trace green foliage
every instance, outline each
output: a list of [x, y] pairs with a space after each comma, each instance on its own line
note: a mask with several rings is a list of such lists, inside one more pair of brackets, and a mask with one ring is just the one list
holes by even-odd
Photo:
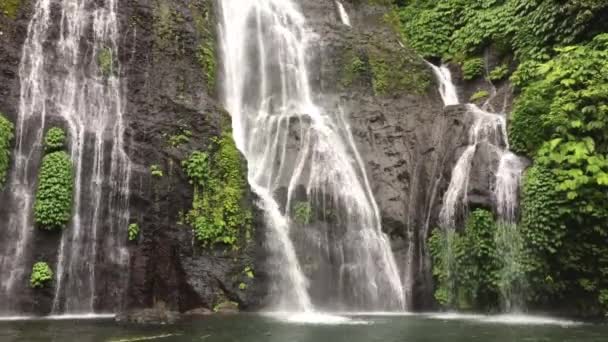
[[241, 157], [230, 132], [224, 132], [221, 136], [215, 139], [210, 154], [198, 151], [192, 153], [189, 159], [181, 163], [184, 169], [194, 187], [195, 192], [192, 210], [188, 214], [187, 220], [194, 230], [197, 240], [207, 247], [218, 243], [236, 248], [240, 237], [248, 234], [251, 227], [252, 214], [244, 200], [247, 182], [244, 168], [241, 162]]
[[482, 309], [487, 309], [497, 305], [499, 296], [499, 273], [502, 266], [498, 256], [495, 239], [497, 227], [490, 212], [479, 209], [471, 213], [464, 232], [458, 233], [452, 230], [445, 231], [435, 230], [429, 241], [429, 247], [433, 262], [433, 272], [438, 284], [435, 294], [436, 299], [445, 306], [461, 309], [475, 308]]
[[0, 14], [2, 14], [13, 20], [16, 19], [18, 11], [21, 5], [21, 0], [0, 0]]
[[479, 77], [483, 75], [485, 62], [480, 58], [472, 58], [466, 60], [462, 65], [462, 71], [464, 80], [472, 80]]
[[470, 102], [474, 102], [488, 98], [490, 95], [488, 91], [484, 90], [480, 90], [471, 95], [470, 100]]
[[114, 63], [113, 50], [107, 47], [104, 47], [98, 51], [97, 57], [97, 61], [98, 67], [104, 77], [106, 78], [112, 75]]
[[422, 64], [418, 57], [407, 54], [399, 55], [386, 51], [378, 50], [373, 49], [369, 53], [369, 62], [372, 79], [372, 87], [376, 96], [384, 96], [407, 90], [413, 91], [417, 93], [424, 93], [428, 88], [431, 83], [431, 79], [427, 69]]
[[0, 189], [2, 189], [6, 181], [7, 174], [10, 167], [11, 147], [12, 141], [14, 137], [14, 125], [0, 112]]
[[181, 129], [179, 133], [172, 135], [168, 137], [168, 142], [170, 146], [174, 147], [178, 147], [183, 145], [189, 143], [192, 136], [192, 132], [189, 130], [185, 129]]
[[399, 8], [403, 33], [410, 45], [426, 57], [437, 57], [447, 59], [459, 59], [463, 56], [473, 56], [491, 44], [500, 51], [512, 51], [520, 61], [532, 59], [548, 59], [552, 54], [553, 47], [571, 44], [592, 32], [606, 31], [607, 25], [601, 18], [608, 5], [607, 1], [586, 0], [565, 2], [558, 0], [501, 0], [479, 1], [457, 0], [413, 0], [406, 3]]
[[360, 57], [356, 55], [348, 56], [348, 60], [345, 64], [345, 68], [343, 72], [342, 80], [342, 84], [346, 87], [351, 86], [356, 80], [365, 75], [368, 71], [367, 65]]
[[52, 270], [49, 265], [45, 262], [38, 262], [33, 265], [30, 280], [30, 286], [33, 288], [42, 288], [48, 285], [48, 283], [52, 281], [54, 275]]
[[309, 202], [303, 201], [299, 202], [297, 202], [294, 207], [295, 211], [295, 219], [299, 224], [306, 225], [311, 223], [312, 219], [312, 208]]
[[492, 81], [498, 81], [503, 79], [506, 78], [509, 73], [509, 69], [508, 65], [504, 64], [503, 64], [499, 66], [498, 66], [492, 70], [489, 74], [489, 79]]
[[54, 128], [49, 129], [46, 135], [45, 140], [45, 152], [49, 153], [61, 150], [65, 148], [66, 140], [66, 135], [63, 129], [56, 127], [52, 127]]
[[206, 41], [200, 45], [198, 50], [197, 57], [200, 65], [206, 77], [207, 83], [209, 89], [215, 89], [216, 84], [217, 66], [216, 54], [215, 47], [211, 41]]
[[130, 241], [134, 241], [138, 238], [140, 231], [139, 225], [136, 223], [131, 223], [128, 227], [128, 240]]
[[161, 178], [164, 177], [164, 173], [160, 167], [160, 166], [155, 164], [150, 166], [150, 172], [153, 177]]
[[64, 151], [58, 151], [47, 154], [43, 159], [42, 165], [40, 170], [34, 210], [35, 221], [41, 228], [49, 230], [65, 228], [70, 219], [71, 214], [73, 191], [73, 178], [72, 163], [69, 155]]
[[246, 278], [253, 279], [254, 277], [254, 273], [252, 267], [248, 266], [243, 270], [243, 273], [248, 277]]

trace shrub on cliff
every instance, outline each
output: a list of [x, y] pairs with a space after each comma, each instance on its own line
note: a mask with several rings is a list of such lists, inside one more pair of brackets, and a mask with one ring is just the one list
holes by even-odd
[[52, 281], [54, 274], [52, 270], [49, 265], [45, 262], [38, 262], [33, 266], [30, 278], [30, 286], [33, 288], [42, 288], [48, 285], [48, 283]]

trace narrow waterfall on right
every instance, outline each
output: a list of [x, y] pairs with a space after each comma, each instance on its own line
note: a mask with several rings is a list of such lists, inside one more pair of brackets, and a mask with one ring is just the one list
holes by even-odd
[[[463, 106], [464, 114], [470, 122], [468, 133], [468, 145], [464, 147], [452, 170], [450, 182], [443, 198], [439, 219], [440, 226], [431, 239], [432, 252], [445, 272], [445, 280], [438, 299], [445, 306], [456, 309], [473, 307], [485, 298], [477, 298], [464, 290], [462, 284], [467, 275], [459, 273], [459, 265], [465, 262], [462, 258], [462, 250], [471, 244], [480, 249], [479, 257], [491, 257], [483, 254], [489, 250], [485, 244], [492, 244], [495, 255], [491, 255], [501, 264], [493, 266], [498, 270], [488, 277], [488, 281], [497, 282], [501, 293], [484, 295], [491, 296], [496, 294], [505, 312], [515, 312], [524, 310], [522, 297], [525, 286], [521, 261], [522, 243], [517, 224], [521, 181], [525, 169], [528, 165], [527, 160], [510, 151], [507, 130], [507, 112], [494, 113], [489, 111], [491, 98], [487, 99], [481, 107], [472, 103], [461, 104], [449, 68], [444, 65], [438, 67], [430, 63], [439, 84], [439, 91], [445, 106]], [[486, 207], [471, 208], [470, 192], [475, 190], [470, 187], [472, 173], [490, 173], [488, 188], [492, 191], [493, 202]]]

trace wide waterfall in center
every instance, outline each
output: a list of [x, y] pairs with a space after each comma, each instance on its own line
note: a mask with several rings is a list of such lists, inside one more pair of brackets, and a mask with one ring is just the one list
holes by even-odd
[[267, 227], [267, 244], [272, 258], [269, 267], [273, 281], [271, 291], [272, 309], [291, 311], [337, 310], [404, 310], [406, 305], [399, 274], [387, 236], [382, 232], [379, 211], [372, 194], [363, 163], [355, 145], [341, 107], [335, 104], [319, 105], [333, 102], [316, 93], [309, 82], [307, 65], [312, 52], [309, 45], [316, 37], [293, 0], [221, 0], [220, 4], [222, 15], [220, 34], [223, 50], [223, 98], [226, 108], [232, 114], [234, 135], [237, 145], [248, 161], [250, 185], [260, 198], [259, 205], [264, 210]]

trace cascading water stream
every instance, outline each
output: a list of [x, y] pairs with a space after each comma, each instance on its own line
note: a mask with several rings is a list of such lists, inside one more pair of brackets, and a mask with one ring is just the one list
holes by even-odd
[[349, 16], [344, 6], [341, 1], [337, 0], [336, 0], [336, 4], [341, 22], [345, 25], [350, 27], [351, 25], [350, 17]]
[[[495, 174], [494, 193], [494, 208], [497, 215], [498, 227], [494, 238], [504, 266], [500, 274], [503, 285], [501, 289], [506, 311], [517, 310], [521, 305], [521, 279], [516, 278], [521, 272], [518, 258], [521, 250], [521, 241], [517, 227], [520, 182], [524, 170], [527, 165], [523, 159], [509, 151], [509, 147], [506, 123], [506, 115], [491, 113], [473, 104], [466, 104], [467, 114], [473, 116], [473, 123], [469, 131], [469, 144], [459, 158], [452, 172], [452, 177], [444, 197], [440, 215], [440, 224], [446, 232], [447, 240], [445, 255], [447, 264], [453, 262], [450, 240], [453, 236], [456, 227], [458, 215], [466, 215], [467, 209], [467, 196], [470, 174], [478, 147], [483, 143], [488, 144], [490, 148], [498, 154], [500, 160]], [[445, 105], [454, 105], [459, 103], [455, 87], [451, 80], [451, 76], [448, 68], [444, 66], [438, 67], [429, 63], [433, 70], [440, 84], [439, 90]]]
[[[405, 309], [405, 299], [398, 271], [388, 239], [381, 229], [379, 210], [373, 197], [363, 165], [339, 105], [318, 106], [312, 98], [317, 97], [308, 80], [307, 60], [310, 54], [309, 42], [316, 37], [306, 24], [305, 18], [292, 0], [260, 0], [256, 1], [224, 0], [219, 2], [222, 13], [220, 32], [223, 50], [224, 76], [223, 91], [225, 106], [232, 116], [235, 141], [247, 159], [249, 170], [249, 183], [260, 198], [260, 207], [266, 212], [267, 242], [271, 255], [270, 267], [274, 281], [272, 293], [276, 301], [274, 309], [288, 311], [311, 312], [320, 302], [333, 304], [329, 309], [400, 310]], [[314, 211], [329, 205], [337, 222], [324, 223], [325, 230], [316, 232], [324, 238], [314, 239], [319, 252], [306, 258], [306, 265], [322, 265], [328, 267], [323, 278], [333, 280], [331, 288], [321, 294], [311, 295], [310, 288], [318, 285], [315, 280], [308, 279], [302, 266], [303, 241], [295, 236], [310, 238], [318, 227], [298, 227], [304, 231], [294, 231], [296, 208], [303, 196]], [[285, 194], [284, 200], [278, 200], [280, 192]]]
[[[128, 205], [130, 173], [130, 162], [125, 152], [122, 93], [118, 58], [118, 23], [116, 15], [117, 0], [64, 0], [60, 1], [40, 0], [35, 3], [34, 14], [29, 25], [20, 67], [21, 95], [17, 126], [16, 163], [9, 183], [13, 196], [10, 203], [15, 203], [8, 228], [18, 247], [2, 257], [2, 270], [11, 270], [11, 275], [3, 286], [5, 295], [10, 296], [15, 290], [15, 285], [23, 280], [28, 267], [26, 254], [30, 252], [32, 234], [36, 234], [32, 218], [32, 209], [38, 165], [29, 164], [42, 158], [42, 140], [50, 119], [66, 128], [74, 171], [73, 215], [69, 225], [63, 232], [56, 267], [55, 296], [52, 313], [92, 313], [98, 306], [99, 285], [109, 289], [114, 278], [108, 279], [98, 274], [97, 265], [101, 260], [117, 273], [126, 263], [125, 233], [129, 218]], [[46, 35], [56, 29], [57, 37]]]
[[432, 69], [436, 77], [439, 82], [439, 91], [445, 106], [456, 105], [460, 103], [458, 97], [456, 88], [452, 80], [451, 73], [446, 65], [442, 65], [439, 67], [429, 62], [426, 62]]

